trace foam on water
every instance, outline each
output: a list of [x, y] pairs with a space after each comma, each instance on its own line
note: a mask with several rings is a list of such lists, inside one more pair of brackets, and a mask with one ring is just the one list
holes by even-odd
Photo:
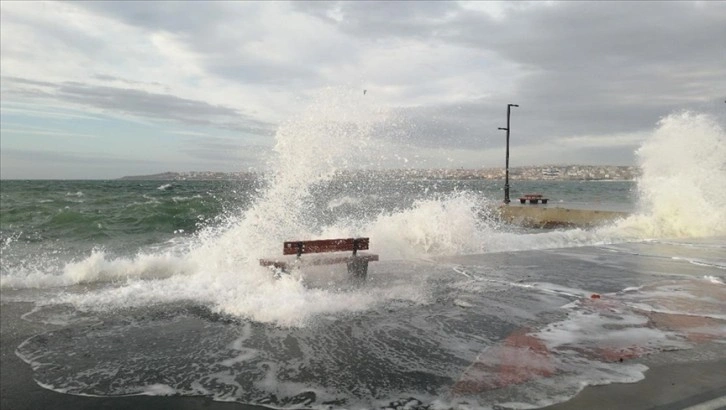
[[724, 285], [724, 281], [721, 279], [717, 277], [711, 275], [707, 275], [703, 278], [713, 284]]
[[[499, 282], [474, 271], [448, 278], [437, 303], [423, 308], [412, 304], [392, 304], [361, 315], [344, 315], [345, 320], [323, 317], [311, 326], [285, 329], [254, 321], [226, 322], [200, 308], [171, 303], [156, 309], [126, 309], [89, 315], [56, 306], [35, 309], [27, 319], [73, 326], [30, 338], [18, 348], [18, 355], [35, 369], [39, 384], [56, 391], [84, 395], [177, 394], [210, 396], [219, 401], [238, 401], [284, 408], [326, 408], [326, 402], [346, 400], [335, 407], [360, 408], [398, 407], [389, 403], [399, 397], [414, 408], [431, 403], [434, 408], [485, 408], [489, 405], [517, 408], [532, 408], [566, 400], [587, 385], [639, 381], [648, 367], [627, 360], [663, 350], [689, 348], [688, 334], [726, 340], [723, 321], [681, 321], [660, 323], [658, 304], [688, 303], [679, 307], [680, 314], [699, 316], [724, 310], [726, 288], [714, 285], [706, 278], [658, 282], [590, 298], [585, 290], [546, 282]], [[517, 315], [490, 308], [491, 299], [504, 308], [517, 308], [516, 301], [524, 299], [523, 308], [538, 303], [556, 311], [555, 319], [543, 323], [530, 314], [520, 321]], [[470, 389], [456, 389], [469, 380], [475, 382]], [[528, 325], [512, 331], [511, 323], [524, 323]], [[512, 292], [493, 289], [493, 283]]]

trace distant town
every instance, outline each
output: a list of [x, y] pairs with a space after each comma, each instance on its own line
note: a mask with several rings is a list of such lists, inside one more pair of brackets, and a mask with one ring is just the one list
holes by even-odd
[[[599, 166], [577, 165], [556, 165], [552, 166], [534, 166], [510, 168], [510, 180], [634, 180], [640, 173], [640, 168], [633, 166]], [[372, 174], [391, 177], [424, 178], [439, 179], [472, 179], [501, 180], [505, 178], [505, 170], [501, 168], [485, 168], [481, 169], [409, 169], [340, 171], [341, 176], [361, 174]], [[252, 179], [258, 178], [260, 174], [249, 172], [235, 172], [231, 173], [204, 171], [192, 171], [190, 172], [167, 172], [151, 175], [125, 176], [119, 179], [126, 180], [157, 180], [172, 181], [195, 180], [229, 180]]]

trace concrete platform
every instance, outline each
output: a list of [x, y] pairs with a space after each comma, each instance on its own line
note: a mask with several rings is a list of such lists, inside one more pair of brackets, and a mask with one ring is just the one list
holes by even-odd
[[532, 228], [543, 228], [547, 229], [558, 228], [568, 228], [579, 227], [584, 228], [601, 225], [619, 219], [629, 216], [629, 214], [624, 212], [595, 210], [573, 209], [557, 207], [502, 205], [499, 209], [500, 216], [504, 221], [521, 226]]

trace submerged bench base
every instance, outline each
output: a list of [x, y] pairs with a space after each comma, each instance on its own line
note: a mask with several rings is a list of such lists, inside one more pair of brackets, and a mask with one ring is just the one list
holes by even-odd
[[329, 265], [346, 263], [349, 274], [353, 277], [359, 279], [365, 279], [367, 276], [368, 262], [373, 261], [378, 261], [380, 257], [376, 254], [360, 253], [356, 255], [332, 255], [303, 257], [294, 257], [274, 259], [261, 259], [259, 265], [281, 269], [284, 273], [296, 267]]

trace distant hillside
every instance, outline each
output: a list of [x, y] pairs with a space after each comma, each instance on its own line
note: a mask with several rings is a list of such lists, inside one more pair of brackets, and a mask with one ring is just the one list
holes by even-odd
[[255, 178], [256, 174], [244, 172], [229, 173], [205, 171], [200, 172], [196, 171], [192, 171], [190, 172], [167, 172], [156, 174], [132, 176], [125, 176], [119, 179], [124, 180], [156, 180], [171, 181], [194, 180], [237, 180], [242, 179]]
[[[639, 168], [632, 166], [601, 166], [579, 165], [553, 165], [551, 166], [534, 166], [510, 168], [510, 179], [515, 180], [634, 180], [640, 173]], [[484, 168], [482, 169], [404, 169], [382, 170], [353, 170], [340, 172], [341, 176], [358, 175], [362, 173], [393, 177], [451, 179], [476, 179], [497, 180], [504, 179], [506, 171], [502, 168]], [[195, 180], [229, 180], [252, 179], [259, 178], [259, 174], [244, 172], [228, 173], [207, 171], [201, 172], [193, 171], [191, 172], [166, 172], [152, 175], [126, 176], [119, 179], [126, 180], [155, 180], [172, 181]]]

